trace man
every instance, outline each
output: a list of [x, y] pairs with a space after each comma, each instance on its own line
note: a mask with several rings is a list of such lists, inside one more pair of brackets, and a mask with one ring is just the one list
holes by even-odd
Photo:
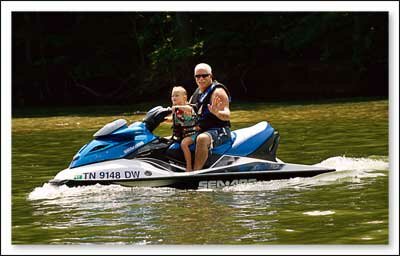
[[230, 98], [229, 93], [226, 87], [213, 79], [212, 70], [208, 64], [204, 63], [201, 63], [195, 66], [194, 73], [195, 79], [198, 87], [190, 99], [189, 103], [193, 105], [197, 113], [198, 117], [199, 134], [196, 138], [196, 149], [193, 170], [198, 170], [202, 169], [208, 157], [208, 152], [209, 150], [222, 144], [231, 139], [230, 126], [230, 111], [229, 106]]

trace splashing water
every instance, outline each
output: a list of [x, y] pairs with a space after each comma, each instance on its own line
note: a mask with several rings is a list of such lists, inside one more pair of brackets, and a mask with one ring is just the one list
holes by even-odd
[[[314, 186], [319, 186], [328, 185], [334, 183], [348, 182], [359, 183], [362, 178], [372, 178], [387, 175], [381, 171], [386, 171], [390, 168], [386, 157], [370, 158], [354, 158], [342, 156], [328, 158], [320, 163], [313, 165], [320, 167], [337, 169], [335, 172], [321, 174], [313, 177], [303, 178], [298, 177], [289, 179], [279, 180], [265, 181], [253, 183], [241, 184], [229, 187], [224, 187], [222, 191], [273, 191], [287, 189], [303, 189]], [[40, 200], [47, 199], [66, 198], [95, 196], [100, 198], [115, 195], [128, 194], [132, 192], [139, 194], [154, 195], [161, 194], [164, 196], [169, 193], [175, 193], [175, 189], [169, 188], [144, 188], [126, 187], [118, 185], [101, 185], [97, 184], [92, 186], [74, 187], [68, 187], [64, 185], [58, 187], [47, 183], [40, 187], [35, 188], [28, 196], [28, 200]], [[208, 189], [201, 192], [213, 191], [212, 189]]]
[[362, 178], [372, 178], [387, 175], [381, 171], [386, 172], [389, 168], [389, 164], [386, 157], [356, 158], [340, 156], [329, 158], [313, 166], [336, 169], [335, 172], [321, 174], [313, 177], [303, 178], [300, 177], [282, 180], [276, 180], [259, 182], [252, 184], [240, 184], [235, 186], [222, 188], [225, 191], [273, 191], [287, 189], [305, 189], [309, 187], [328, 185], [334, 183], [341, 183], [345, 182], [360, 183]]
[[335, 168], [338, 171], [342, 171], [346, 170], [351, 171], [368, 171], [385, 170], [389, 170], [389, 163], [387, 162], [387, 158], [382, 157], [366, 158], [352, 158], [343, 156], [341, 157], [332, 157], [325, 160], [318, 164], [315, 164], [314, 166]]
[[112, 197], [114, 195], [117, 197], [125, 193], [127, 196], [131, 193], [135, 193], [151, 195], [157, 196], [157, 194], [167, 195], [169, 193], [174, 193], [175, 189], [169, 188], [153, 188], [149, 187], [143, 188], [130, 187], [126, 187], [118, 185], [102, 185], [98, 184], [90, 186], [69, 187], [65, 185], [60, 186], [56, 186], [46, 183], [41, 187], [36, 187], [29, 195], [27, 200], [41, 200], [46, 199], [69, 198], [79, 197], [83, 198], [86, 197], [95, 196], [99, 199], [103, 197], [108, 198]]

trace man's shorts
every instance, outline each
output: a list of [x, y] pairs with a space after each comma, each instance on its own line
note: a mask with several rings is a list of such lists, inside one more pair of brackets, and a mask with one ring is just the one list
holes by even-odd
[[217, 147], [221, 145], [230, 140], [231, 140], [231, 132], [229, 128], [227, 127], [221, 127], [223, 128], [218, 128], [210, 129], [204, 132], [205, 133], [210, 136], [211, 140], [211, 144], [210, 149]]

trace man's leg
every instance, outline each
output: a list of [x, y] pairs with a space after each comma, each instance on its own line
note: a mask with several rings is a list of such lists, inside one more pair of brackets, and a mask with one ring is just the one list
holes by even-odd
[[198, 170], [202, 169], [208, 157], [208, 153], [209, 147], [211, 144], [211, 139], [209, 135], [205, 133], [201, 133], [203, 134], [198, 135], [196, 139], [196, 149], [195, 153], [194, 170]]

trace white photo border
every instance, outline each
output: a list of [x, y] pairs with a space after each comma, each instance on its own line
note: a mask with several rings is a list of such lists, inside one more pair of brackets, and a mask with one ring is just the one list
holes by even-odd
[[[65, 255], [111, 255], [115, 254], [124, 255], [138, 254], [143, 255], [197, 255], [201, 254], [224, 255], [269, 255], [321, 255], [325, 254], [346, 255], [399, 255], [399, 210], [399, 193], [398, 178], [399, 166], [399, 143], [399, 106], [398, 102], [399, 90], [399, 32], [399, 3], [395, 1], [251, 1], [178, 1], [161, 2], [153, 1], [148, 2], [136, 1], [87, 1], [78, 2], [72, 1], [25, 1], [17, 2], [1, 1], [1, 134], [1, 254], [16, 255]], [[389, 181], [389, 245], [352, 245], [328, 246], [320, 245], [294, 246], [289, 245], [285, 246], [270, 245], [266, 246], [143, 246], [139, 247], [125, 246], [112, 247], [106, 246], [35, 246], [11, 245], [11, 99], [11, 14], [15, 11], [156, 11], [270, 11], [369, 11], [374, 12], [383, 11], [389, 13], [389, 157], [390, 164]]]

